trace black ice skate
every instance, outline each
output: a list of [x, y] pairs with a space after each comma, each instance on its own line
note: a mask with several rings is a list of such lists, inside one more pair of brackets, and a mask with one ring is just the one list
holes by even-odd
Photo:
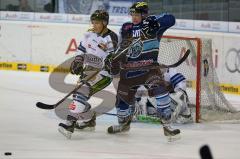
[[180, 139], [180, 130], [178, 129], [174, 129], [169, 126], [164, 125], [163, 127], [164, 133], [164, 134], [168, 139], [169, 143], [170, 142]]
[[59, 126], [58, 131], [62, 134], [69, 139], [71, 139], [72, 134], [74, 131], [74, 130], [76, 123], [77, 119], [75, 117], [68, 115], [67, 118], [67, 122], [66, 124], [62, 123], [59, 123]]
[[128, 132], [130, 130], [130, 126], [131, 120], [127, 121], [126, 123], [124, 123], [117, 125], [110, 126], [107, 131], [108, 131], [109, 134], [113, 134], [117, 133]]
[[81, 124], [77, 123], [75, 125], [75, 130], [78, 131], [94, 131], [95, 130], [96, 122], [96, 113], [94, 113], [91, 119], [91, 120], [85, 122], [79, 123]]

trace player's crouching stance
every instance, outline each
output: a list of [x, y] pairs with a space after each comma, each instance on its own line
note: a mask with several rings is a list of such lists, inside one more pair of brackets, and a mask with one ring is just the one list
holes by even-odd
[[67, 116], [67, 120], [66, 123], [59, 123], [59, 131], [68, 138], [71, 138], [71, 134], [76, 130], [83, 130], [85, 129], [94, 130], [96, 123], [96, 114], [94, 114], [90, 120], [80, 123], [76, 122], [79, 120], [79, 114], [86, 112], [90, 110], [91, 106], [88, 102], [89, 98], [94, 94], [99, 91], [103, 89], [111, 83], [112, 79], [111, 75], [109, 75], [107, 71], [104, 70], [104, 61], [107, 55], [108, 55], [115, 51], [116, 46], [117, 48], [118, 39], [117, 35], [112, 31], [107, 28], [109, 20], [109, 16], [107, 12], [102, 10], [96, 10], [91, 16], [91, 22], [94, 28], [90, 30], [85, 34], [83, 39], [80, 43], [78, 49], [77, 54], [74, 60], [71, 65], [70, 69], [72, 74], [80, 75], [81, 80], [84, 80], [84, 72], [91, 71], [98, 71], [97, 78], [90, 81], [86, 81], [84, 85], [76, 92], [73, 95], [73, 100], [69, 107], [71, 114]]
[[159, 51], [159, 45], [161, 37], [166, 30], [175, 24], [175, 17], [169, 14], [162, 14], [158, 16], [147, 16], [148, 12], [148, 5], [144, 2], [137, 2], [129, 9], [132, 17], [132, 22], [124, 23], [120, 32], [121, 40], [120, 45], [115, 54], [117, 56], [123, 50], [128, 47], [127, 53], [125, 53], [111, 61], [111, 68], [114, 70], [120, 69], [120, 79], [117, 92], [117, 99], [116, 106], [119, 125], [113, 125], [108, 128], [108, 133], [112, 134], [129, 131], [134, 111], [135, 95], [138, 88], [142, 85], [144, 85], [148, 91], [148, 93], [151, 97], [155, 97], [157, 102], [157, 111], [159, 114], [163, 125], [164, 135], [171, 138], [179, 138], [180, 130], [171, 128], [170, 124], [172, 113], [170, 106], [170, 100], [168, 88], [168, 83], [163, 78], [163, 73], [162, 73], [157, 60]]
[[[189, 101], [188, 96], [186, 90], [186, 79], [183, 74], [177, 72], [175, 68], [171, 68], [164, 70], [164, 77], [165, 81], [169, 82], [171, 87], [169, 88], [170, 92], [171, 104], [171, 108], [173, 112], [172, 118], [172, 122], [181, 124], [192, 123], [193, 121], [192, 115], [191, 112], [189, 105]], [[141, 120], [140, 116], [147, 121], [149, 116], [149, 121], [150, 123], [152, 119], [153, 120], [155, 121], [157, 115], [157, 111], [155, 107], [156, 103], [156, 102], [155, 98], [151, 98], [147, 96], [142, 96], [137, 99], [136, 106], [137, 110], [135, 116], [136, 121], [138, 121], [138, 118], [140, 122], [145, 122]], [[143, 90], [138, 90], [141, 91], [145, 91]], [[144, 88], [139, 88], [142, 89]]]

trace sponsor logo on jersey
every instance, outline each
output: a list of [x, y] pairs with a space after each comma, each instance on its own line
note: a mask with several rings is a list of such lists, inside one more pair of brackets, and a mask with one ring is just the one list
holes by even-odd
[[88, 44], [88, 48], [92, 49], [92, 50], [96, 51], [97, 50], [90, 45], [92, 44]]
[[99, 42], [98, 47], [104, 51], [108, 51], [106, 50], [108, 49], [106, 44], [100, 43]]
[[133, 71], [128, 71], [126, 74], [126, 79], [134, 78], [139, 77], [145, 75], [150, 71], [148, 70], [135, 70]]
[[102, 67], [103, 61], [102, 59], [98, 57], [91, 54], [86, 54], [85, 57], [85, 63], [91, 66], [99, 68]]
[[76, 105], [73, 103], [72, 102], [69, 106], [70, 111], [71, 110], [75, 110], [76, 109]]
[[148, 66], [152, 64], [153, 62], [153, 60], [140, 60], [142, 61], [132, 62], [128, 62], [127, 64], [123, 64], [122, 67], [125, 68], [134, 68]]

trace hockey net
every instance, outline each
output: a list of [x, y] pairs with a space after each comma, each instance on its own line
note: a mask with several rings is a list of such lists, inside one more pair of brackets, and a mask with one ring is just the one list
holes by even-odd
[[167, 64], [172, 64], [179, 60], [183, 56], [187, 49], [190, 49], [191, 52], [187, 59], [181, 65], [176, 68], [178, 72], [182, 73], [186, 77], [187, 81], [187, 91], [192, 109], [195, 115], [196, 122], [205, 121], [218, 121], [235, 120], [239, 121], [240, 117], [240, 114], [231, 104], [225, 97], [225, 96], [220, 90], [220, 85], [216, 71], [214, 67], [212, 53], [212, 43], [210, 39], [191, 38], [185, 37], [167, 36], [163, 36], [161, 40], [160, 47], [160, 51], [158, 59], [160, 63]]

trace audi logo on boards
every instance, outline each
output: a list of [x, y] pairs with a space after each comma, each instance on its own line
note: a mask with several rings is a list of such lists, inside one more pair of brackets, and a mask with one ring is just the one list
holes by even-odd
[[237, 72], [240, 73], [240, 50], [238, 50], [234, 48], [233, 48], [229, 50], [226, 55], [225, 62], [226, 69], [230, 72], [233, 73]]

